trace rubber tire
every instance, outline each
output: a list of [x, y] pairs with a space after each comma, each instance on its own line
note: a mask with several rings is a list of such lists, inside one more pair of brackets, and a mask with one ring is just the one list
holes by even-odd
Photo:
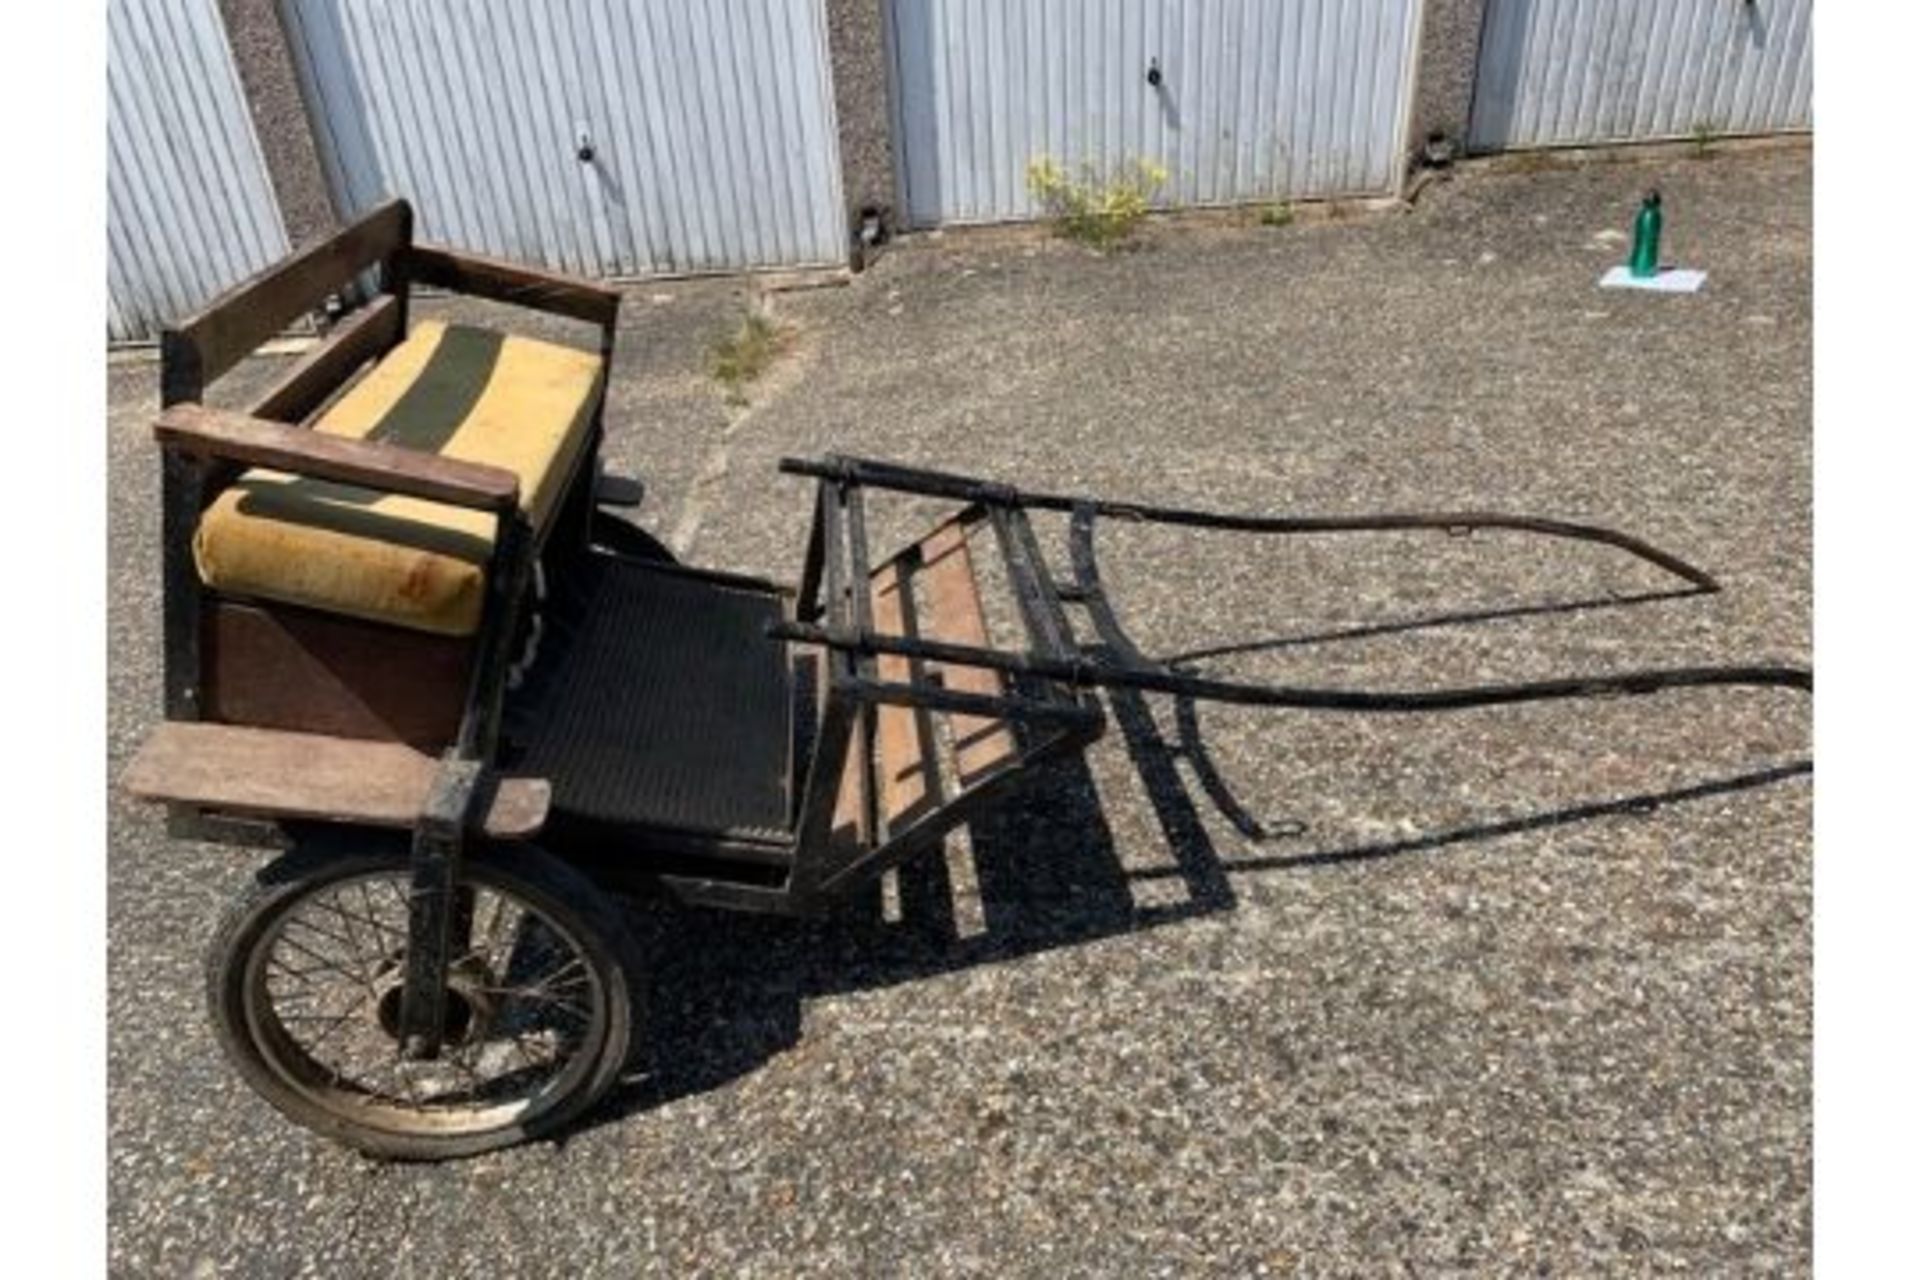
[[206, 989], [213, 1026], [224, 1052], [251, 1088], [295, 1123], [371, 1156], [385, 1160], [430, 1161], [463, 1158], [542, 1137], [569, 1123], [597, 1103], [620, 1078], [642, 1019], [638, 958], [617, 902], [560, 860], [530, 845], [494, 845], [467, 850], [462, 877], [510, 892], [550, 916], [578, 940], [607, 997], [607, 1030], [596, 1061], [574, 1089], [508, 1124], [475, 1133], [447, 1135], [397, 1133], [360, 1124], [300, 1093], [270, 1065], [255, 1042], [246, 1013], [246, 977], [249, 954], [278, 915], [301, 897], [333, 881], [371, 872], [408, 869], [409, 855], [405, 842], [368, 834], [352, 845], [332, 835], [299, 845], [260, 871], [250, 891], [229, 907], [209, 946], [205, 958]]
[[593, 519], [591, 541], [593, 545], [629, 559], [658, 563], [679, 564], [671, 549], [639, 525], [604, 510], [597, 509]]

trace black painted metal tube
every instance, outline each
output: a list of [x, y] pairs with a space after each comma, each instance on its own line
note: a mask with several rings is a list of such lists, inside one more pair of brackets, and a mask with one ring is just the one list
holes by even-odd
[[769, 626], [767, 634], [779, 640], [820, 645], [847, 653], [884, 653], [960, 665], [969, 665], [1064, 682], [1078, 687], [1122, 687], [1246, 705], [1371, 712], [1423, 712], [1570, 698], [1649, 693], [1677, 687], [1740, 686], [1777, 687], [1812, 692], [1812, 672], [1789, 666], [1680, 667], [1448, 689], [1386, 692], [1268, 685], [1207, 678], [1159, 668], [1118, 664], [1091, 656], [1065, 661], [966, 645], [780, 621]]
[[1212, 512], [1031, 491], [969, 477], [868, 460], [833, 456], [821, 460], [786, 458], [779, 467], [785, 473], [985, 504], [1071, 512], [1078, 506], [1110, 518], [1232, 532], [1286, 534], [1369, 532], [1428, 529], [1454, 532], [1497, 528], [1611, 545], [1655, 565], [1706, 591], [1717, 591], [1720, 585], [1709, 573], [1637, 537], [1600, 526], [1544, 518], [1489, 512], [1398, 513], [1346, 516], [1256, 516]]

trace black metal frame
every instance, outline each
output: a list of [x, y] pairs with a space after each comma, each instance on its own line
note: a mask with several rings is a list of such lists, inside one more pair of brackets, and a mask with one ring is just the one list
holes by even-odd
[[[1428, 529], [1457, 533], [1496, 527], [1618, 547], [1681, 578], [1702, 594], [1721, 589], [1712, 575], [1640, 539], [1604, 527], [1483, 512], [1322, 517], [1243, 516], [1025, 491], [979, 479], [861, 459], [831, 457], [820, 460], [784, 459], [780, 469], [848, 490], [864, 487], [955, 499], [989, 513], [1002, 537], [1023, 607], [1057, 620], [1065, 603], [1082, 606], [1102, 644], [1090, 649], [1066, 641], [1026, 654], [923, 639], [879, 635], [859, 619], [829, 618], [824, 627], [802, 617], [776, 628], [778, 638], [860, 657], [882, 654], [989, 668], [1009, 674], [1059, 682], [1072, 689], [1127, 688], [1245, 705], [1368, 712], [1424, 712], [1568, 698], [1651, 693], [1667, 688], [1736, 685], [1813, 690], [1810, 670], [1780, 665], [1660, 668], [1538, 681], [1431, 690], [1386, 692], [1281, 686], [1207, 677], [1184, 670], [1185, 663], [1149, 659], [1127, 635], [1100, 576], [1093, 536], [1098, 517], [1260, 535]], [[1068, 513], [1072, 584], [1055, 586], [1040, 559], [1025, 512], [1030, 509]], [[1065, 634], [1064, 623], [1054, 623], [1054, 636]]]
[[[874, 654], [830, 647], [821, 652], [820, 709], [811, 751], [795, 757], [793, 835], [785, 884], [747, 883], [717, 865], [711, 874], [658, 876], [659, 885], [682, 899], [723, 908], [810, 915], [901, 862], [939, 845], [947, 833], [978, 815], [1038, 764], [1081, 750], [1104, 731], [1104, 713], [1088, 691], [1071, 691], [1053, 680], [1037, 680], [999, 697], [944, 688], [916, 665], [908, 682], [882, 679]], [[1003, 721], [1015, 737], [1016, 753], [983, 777], [967, 781], [894, 830], [879, 802], [873, 755], [875, 713], [881, 705], [909, 706], [927, 713], [962, 713]], [[793, 597], [793, 620], [771, 628], [772, 641], [823, 617], [830, 628], [872, 633], [871, 581], [881, 568], [909, 568], [917, 543], [875, 566], [867, 536], [864, 498], [859, 483], [823, 483], [819, 489], [799, 586]], [[1031, 646], [1037, 653], [1062, 654], [1070, 642], [1040, 561], [1025, 550], [1032, 536], [1018, 511], [1001, 513], [994, 526], [1012, 535], [1002, 543]], [[855, 771], [863, 812], [859, 839], [836, 838], [832, 822], [851, 754], [862, 752]], [[977, 504], [954, 517], [966, 532], [994, 516]]]
[[[796, 846], [795, 872], [789, 890], [802, 906], [811, 899], [833, 897], [939, 843], [947, 832], [971, 819], [1030, 767], [1083, 748], [1104, 731], [1104, 714], [1091, 697], [1066, 690], [1050, 679], [996, 697], [948, 689], [932, 681], [916, 663], [906, 683], [880, 679], [875, 658], [881, 650], [826, 646], [829, 674], [820, 746], [811, 765]], [[1017, 753], [987, 777], [965, 785], [898, 830], [891, 829], [876, 799], [871, 759], [859, 762], [870, 841], [853, 850], [829, 848], [825, 837], [856, 719], [868, 725], [859, 740], [871, 750], [873, 712], [884, 703], [932, 712], [960, 712], [1005, 721], [1016, 735]], [[824, 585], [817, 576], [802, 586], [793, 621], [774, 628], [774, 638], [785, 638], [812, 619], [825, 617], [827, 629], [873, 634], [864, 496], [858, 479], [822, 483], [816, 512], [816, 532], [824, 555]], [[1042, 653], [1059, 653], [1064, 638], [1039, 601], [1048, 597], [1043, 567], [1023, 554], [1018, 534], [1001, 545], [1032, 650]], [[955, 517], [963, 533], [991, 516], [976, 503]], [[886, 562], [896, 566], [917, 553], [917, 544]], [[1016, 528], [1024, 528], [1024, 517], [1015, 510], [1003, 513]]]

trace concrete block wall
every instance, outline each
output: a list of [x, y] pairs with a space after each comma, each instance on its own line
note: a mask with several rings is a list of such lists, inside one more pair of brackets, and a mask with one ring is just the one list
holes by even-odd
[[284, 30], [274, 0], [218, 0], [243, 89], [290, 243], [297, 246], [326, 234], [338, 220]]
[[882, 0], [826, 0], [843, 188], [851, 220], [863, 207], [890, 208], [896, 201], [891, 111], [889, 57]]
[[1429, 135], [1438, 132], [1452, 140], [1456, 155], [1463, 153], [1475, 81], [1481, 33], [1488, 0], [1425, 0], [1408, 141], [1412, 155], [1418, 156]]

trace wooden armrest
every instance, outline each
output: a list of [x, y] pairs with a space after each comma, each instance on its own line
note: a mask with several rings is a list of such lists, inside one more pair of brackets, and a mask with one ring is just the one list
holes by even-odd
[[436, 245], [415, 243], [402, 250], [402, 259], [411, 282], [437, 286], [459, 293], [478, 296], [588, 321], [610, 329], [616, 321], [621, 296], [618, 291], [583, 278]]
[[381, 443], [336, 436], [194, 404], [179, 404], [164, 410], [153, 426], [161, 445], [198, 456], [275, 469], [480, 510], [503, 512], [514, 510], [519, 500], [519, 477], [510, 470]]

